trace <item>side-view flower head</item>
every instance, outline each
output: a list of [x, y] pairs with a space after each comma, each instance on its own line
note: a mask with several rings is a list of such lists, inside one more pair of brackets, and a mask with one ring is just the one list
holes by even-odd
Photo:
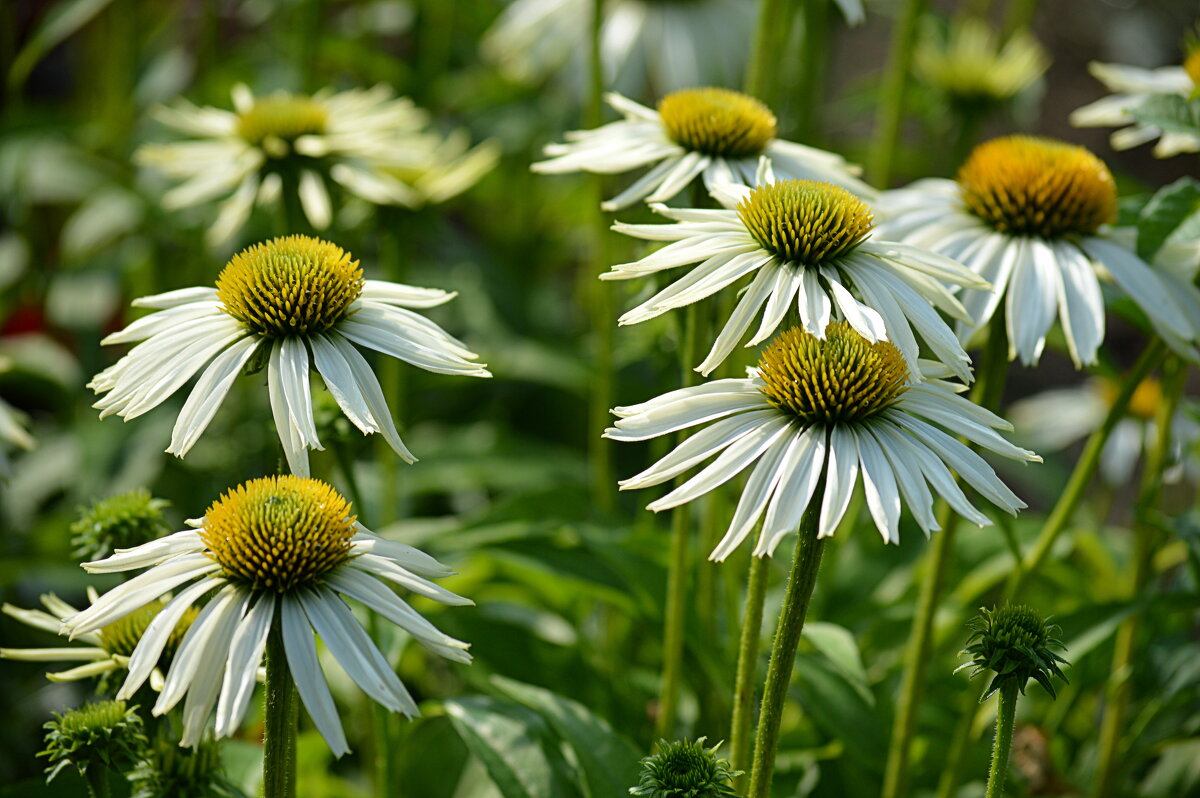
[[1141, 308], [1160, 335], [1178, 351], [1191, 356], [1200, 325], [1200, 293], [1175, 275], [1152, 267], [1110, 235], [1117, 210], [1116, 185], [1106, 165], [1085, 148], [1041, 137], [1009, 136], [982, 143], [971, 153], [954, 180], [926, 179], [880, 197], [880, 234], [958, 260], [993, 286], [989, 291], [973, 287], [961, 296], [969, 320], [959, 319], [956, 332], [965, 343], [1004, 306], [1010, 358], [1036, 365], [1056, 317], [1060, 319], [1071, 357], [1078, 367], [1095, 363], [1105, 332], [1105, 310], [1100, 280], [1110, 280]]
[[197, 746], [215, 708], [215, 737], [226, 737], [236, 730], [252, 695], [269, 633], [281, 633], [288, 667], [304, 706], [336, 756], [349, 752], [342, 725], [318, 662], [313, 633], [318, 634], [350, 678], [383, 707], [412, 716], [418, 715], [417, 705], [342, 598], [351, 597], [411, 634], [429, 650], [457, 662], [470, 662], [467, 645], [440, 632], [388, 587], [388, 582], [445, 605], [464, 605], [473, 603], [431, 582], [454, 572], [417, 548], [379, 538], [357, 522], [349, 503], [330, 486], [317, 480], [287, 475], [252, 480], [226, 492], [188, 529], [83, 566], [94, 574], [149, 569], [98, 598], [88, 609], [66, 618], [63, 625], [73, 638], [103, 629], [170, 591], [180, 590], [156, 615], [132, 649], [127, 676], [116, 697], [129, 698], [143, 684], [176, 634], [177, 623], [214, 591], [182, 638], [152, 712], [160, 716], [184, 700], [182, 746]]
[[649, 203], [668, 202], [701, 176], [708, 191], [724, 183], [755, 185], [761, 157], [767, 157], [779, 179], [813, 179], [838, 184], [861, 196], [872, 197], [876, 192], [854, 176], [860, 171], [835, 154], [776, 138], [776, 116], [757, 99], [738, 92], [719, 88], [681, 89], [662, 98], [656, 111], [617, 94], [607, 94], [607, 102], [625, 117], [596, 129], [567, 133], [567, 143], [549, 145], [544, 149], [550, 159], [533, 164], [534, 171], [545, 173], [589, 172], [615, 174], [651, 167], [625, 190], [602, 205], [604, 210], [620, 210], [644, 199]]
[[[101, 676], [126, 669], [134, 649], [153, 620], [166, 605], [166, 601], [155, 599], [125, 616], [77, 638], [84, 645], [26, 649], [0, 648], [0, 658], [37, 662], [79, 662], [84, 663], [66, 670], [46, 673], [47, 679], [54, 682], [76, 681]], [[39, 597], [45, 610], [19, 608], [6, 602], [1, 611], [24, 624], [57, 635], [62, 634], [64, 620], [78, 614], [79, 610], [50, 592]], [[197, 607], [179, 617], [163, 648], [163, 660], [168, 662], [199, 611]], [[152, 690], [162, 690], [163, 674], [155, 667], [148, 676]], [[88, 595], [90, 603], [94, 604], [100, 596], [89, 586]]]
[[619, 324], [635, 324], [711, 296], [744, 277], [754, 275], [697, 371], [707, 375], [729, 356], [761, 312], [761, 323], [745, 345], [752, 346], [771, 337], [794, 305], [804, 329], [819, 339], [832, 319], [843, 319], [869, 341], [892, 340], [907, 359], [917, 379], [918, 333], [932, 352], [962, 380], [970, 380], [970, 359], [934, 306], [968, 324], [972, 318], [942, 282], [986, 288], [986, 281], [953, 260], [917, 247], [880, 239], [873, 234], [873, 213], [868, 205], [840, 186], [803, 180], [775, 180], [767, 167], [757, 188], [725, 183], [712, 193], [724, 209], [675, 209], [657, 204], [653, 209], [677, 223], [668, 225], [616, 224], [613, 229], [640, 239], [674, 242], [634, 262], [616, 265], [600, 279], [634, 279], [697, 263], [687, 274], [620, 317]]
[[1023, 694], [1029, 679], [1034, 679], [1053, 698], [1056, 693], [1049, 677], [1054, 676], [1066, 680], [1058, 664], [1067, 661], [1052, 649], [1063, 649], [1059, 627], [1044, 620], [1040, 614], [1028, 606], [1006, 604], [991, 610], [980, 608], [980, 614], [968, 624], [972, 631], [967, 648], [960, 652], [969, 656], [970, 660], [960, 665], [956, 672], [973, 667], [972, 677], [988, 670], [995, 674], [983, 696], [984, 700], [1007, 683], [1013, 685]]
[[376, 376], [356, 346], [375, 350], [436, 373], [486, 377], [491, 375], [464, 344], [410, 308], [430, 308], [451, 300], [456, 294], [364, 278], [359, 263], [335, 244], [305, 236], [290, 236], [267, 241], [236, 254], [217, 278], [216, 286], [187, 288], [135, 300], [133, 305], [158, 310], [103, 340], [106, 345], [141, 341], [125, 357], [95, 376], [88, 386], [103, 396], [95, 405], [103, 417], [114, 413], [129, 421], [162, 403], [197, 373], [201, 375], [177, 418], [168, 452], [183, 457], [206, 429], [239, 373], [257, 351], [267, 362], [267, 381], [274, 421], [291, 471], [308, 475], [308, 448], [322, 448], [315, 427], [310, 390], [310, 369], [314, 367], [349, 420], [365, 434], [381, 433], [395, 452], [409, 463], [416, 460], [400, 439]]
[[1153, 154], [1160, 158], [1200, 151], [1200, 137], [1185, 130], [1165, 130], [1155, 125], [1138, 122], [1132, 112], [1161, 97], [1181, 97], [1188, 100], [1197, 96], [1197, 88], [1200, 83], [1200, 42], [1192, 42], [1188, 47], [1183, 64], [1150, 69], [1118, 64], [1094, 62], [1089, 64], [1089, 72], [1113, 94], [1074, 110], [1070, 116], [1070, 123], [1077, 127], [1120, 127], [1109, 137], [1110, 145], [1117, 150], [1130, 149], [1157, 139]]
[[221, 200], [217, 216], [207, 235], [213, 246], [227, 241], [242, 227], [256, 204], [278, 204], [282, 190], [296, 192], [305, 216], [317, 231], [329, 226], [335, 209], [329, 192], [332, 184], [373, 203], [411, 207], [442, 200], [469, 187], [494, 165], [498, 153], [490, 142], [469, 151], [461, 135], [448, 140], [429, 128], [429, 116], [406, 98], [395, 98], [386, 86], [338, 92], [322, 91], [310, 96], [280, 92], [258, 97], [240, 83], [232, 90], [234, 110], [195, 106], [184, 101], [157, 110], [156, 117], [165, 125], [192, 138], [185, 142], [145, 145], [136, 152], [137, 160], [181, 182], [164, 195], [164, 206], [175, 209]]
[[922, 362], [923, 382], [911, 380], [909, 365], [894, 343], [865, 339], [847, 323], [831, 322], [822, 339], [798, 327], [783, 331], [764, 349], [758, 367], [745, 378], [723, 379], [673, 391], [639, 405], [614, 409], [619, 420], [604, 435], [619, 441], [641, 441], [709, 423], [645, 471], [619, 483], [623, 490], [661, 485], [715, 455], [716, 459], [681, 485], [647, 507], [655, 512], [690, 502], [754, 465], [725, 535], [709, 558], [720, 561], [735, 550], [763, 518], [755, 556], [770, 556], [784, 536], [795, 530], [810, 502], [820, 502], [818, 537], [831, 536], [845, 513], [860, 474], [871, 515], [885, 542], [897, 542], [902, 499], [926, 534], [940, 528], [932, 512], [934, 492], [942, 496], [963, 518], [984, 527], [992, 522], [969, 501], [954, 480], [953, 471], [984, 498], [1011, 514], [1026, 506], [997, 476], [989, 464], [954, 436], [958, 436], [1003, 457], [1025, 462], [1041, 462], [1035, 454], [1012, 445], [995, 431], [1012, 429], [1003, 419], [957, 395], [962, 386], [946, 381], [949, 371], [941, 364]]

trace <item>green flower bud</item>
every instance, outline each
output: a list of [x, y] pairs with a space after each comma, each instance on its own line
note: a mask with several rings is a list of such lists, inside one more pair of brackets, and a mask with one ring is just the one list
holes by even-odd
[[81, 511], [79, 519], [71, 525], [73, 555], [85, 561], [101, 559], [110, 555], [116, 549], [133, 547], [161, 537], [172, 530], [161, 512], [170, 504], [166, 500], [154, 498], [144, 488], [106, 498]]
[[980, 614], [968, 624], [973, 631], [963, 652], [972, 659], [960, 666], [955, 672], [974, 666], [972, 677], [984, 671], [992, 671], [995, 675], [983, 698], [987, 698], [1007, 683], [1014, 683], [1022, 694], [1029, 678], [1036, 680], [1053, 698], [1056, 694], [1050, 680], [1051, 674], [1066, 681], [1058, 663], [1068, 664], [1066, 660], [1054, 652], [1052, 648], [1063, 649], [1063, 643], [1058, 637], [1062, 630], [1056, 625], [1049, 624], [1032, 608], [1022, 605], [1005, 605], [990, 611], [981, 607]]
[[141, 758], [147, 744], [142, 721], [136, 713], [136, 707], [127, 707], [124, 701], [103, 701], [87, 704], [61, 714], [56, 713], [55, 718], [43, 726], [48, 731], [45, 739], [46, 749], [37, 755], [48, 757], [47, 782], [51, 781], [62, 769], [71, 764], [77, 767], [81, 775], [85, 775], [90, 768], [123, 770]]
[[742, 775], [742, 771], [731, 771], [729, 761], [715, 757], [719, 744], [708, 750], [702, 746], [706, 738], [702, 737], [694, 742], [686, 740], [669, 743], [662, 739], [657, 746], [658, 752], [641, 760], [642, 770], [639, 785], [629, 789], [630, 795], [651, 798], [732, 798], [736, 796], [730, 784], [734, 777]]

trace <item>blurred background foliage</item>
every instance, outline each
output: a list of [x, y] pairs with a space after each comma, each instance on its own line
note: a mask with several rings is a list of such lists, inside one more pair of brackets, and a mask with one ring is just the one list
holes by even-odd
[[[161, 209], [162, 179], [133, 166], [131, 152], [165, 133], [145, 112], [177, 96], [226, 108], [230, 86], [243, 81], [259, 92], [386, 84], [432, 112], [440, 127], [499, 143], [503, 158], [474, 188], [440, 206], [411, 210], [344, 204], [327, 236], [360, 258], [368, 275], [461, 292], [433, 317], [481, 354], [496, 378], [485, 383], [382, 365], [384, 378], [402, 383], [405, 402], [393, 409], [419, 464], [400, 465], [330, 412], [322, 436], [344, 436], [355, 449], [364, 521], [387, 536], [421, 546], [460, 570], [448, 587], [475, 600], [474, 608], [447, 608], [417, 599], [419, 609], [450, 634], [471, 642], [476, 663], [466, 668], [427, 656], [396, 633], [384, 648], [424, 707], [421, 720], [396, 724], [400, 742], [390, 755], [403, 795], [427, 798], [614, 796], [636, 783], [637, 759], [649, 748], [655, 710], [666, 563], [667, 522], [640, 509], [647, 497], [611, 495], [608, 507], [588, 495], [586, 449], [601, 431], [585, 425], [593, 346], [584, 305], [595, 276], [587, 258], [594, 196], [583, 177], [535, 177], [528, 169], [543, 145], [580, 124], [581, 101], [572, 79], [512, 80], [480, 56], [480, 41], [505, 4], [496, 0], [61, 0], [7, 0], [0, 12], [0, 73], [6, 76], [0, 125], [0, 397], [28, 417], [37, 448], [13, 454], [13, 474], [0, 488], [0, 599], [27, 607], [48, 590], [79, 606], [89, 579], [71, 555], [70, 528], [84, 506], [115, 493], [145, 487], [168, 501], [171, 526], [200, 513], [226, 486], [275, 470], [278, 455], [263, 390], [243, 379], [186, 462], [161, 453], [181, 397], [129, 425], [97, 418], [84, 383], [117, 356], [98, 341], [130, 319], [131, 297], [212, 281], [234, 249], [282, 232], [278, 218], [260, 209], [230, 245], [214, 252], [204, 244], [205, 208], [173, 214]], [[1026, 598], [1062, 626], [1071, 667], [1057, 703], [1032, 692], [1021, 708], [1015, 794], [1060, 795], [1081, 792], [1091, 780], [1098, 714], [1117, 624], [1137, 608], [1147, 611], [1124, 757], [1124, 794], [1161, 798], [1200, 793], [1200, 637], [1197, 633], [1200, 537], [1193, 486], [1185, 481], [1166, 490], [1153, 596], [1121, 599], [1129, 568], [1131, 484], [1098, 489]], [[912, 525], [888, 548], [852, 513], [827, 555], [792, 687], [798, 711], [784, 720], [778, 796], [877, 795], [924, 538]], [[1181, 31], [1193, 23], [1193, 2], [1057, 0], [1040, 4], [1032, 33], [1050, 55], [1049, 71], [980, 125], [977, 135], [1027, 129], [1087, 144], [1111, 163], [1126, 194], [1144, 193], [1196, 169], [1190, 158], [1156, 163], [1145, 149], [1112, 153], [1104, 131], [1069, 129], [1067, 111], [1104, 94], [1084, 69], [1090, 59], [1154, 66], [1178, 62]], [[849, 29], [832, 13], [807, 38], [824, 46], [814, 97], [789, 92], [804, 59], [781, 58], [781, 132], [863, 161], [897, 2], [873, 0], [863, 26]], [[937, 620], [935, 655], [915, 753], [914, 788], [931, 793], [968, 682], [952, 672], [976, 607], [993, 601], [1013, 561], [1007, 537], [993, 529], [962, 534], [948, 598]], [[682, 734], [727, 737], [741, 592], [748, 563], [744, 550], [722, 566], [701, 565], [696, 578], [711, 586], [689, 609]], [[49, 684], [35, 664], [0, 661], [0, 785], [0, 796], [78, 794], [73, 774], [40, 788], [41, 725], [51, 712], [87, 698], [83, 683]], [[369, 795], [369, 708], [351, 684], [329, 669], [356, 753], [336, 763], [315, 731], [302, 737], [300, 785], [312, 797]], [[926, 67], [909, 104], [896, 181], [952, 173], [961, 148], [946, 92]], [[638, 401], [676, 386], [676, 330], [670, 317], [617, 331], [617, 403]], [[1047, 466], [1004, 474], [1034, 509], [1011, 524], [1012, 540], [1028, 543], [1064, 481], [1077, 447], [1047, 458]], [[1035, 370], [1014, 366], [1007, 401], [1084, 379], [1072, 370], [1060, 343]], [[223, 753], [230, 781], [252, 795], [258, 775], [260, 726], [250, 722]], [[1113, 322], [1106, 351], [1113, 373], [1130, 363], [1143, 335], [1133, 325]], [[49, 646], [44, 634], [3, 617], [0, 636], [7, 647]], [[933, 2], [926, 23], [931, 41], [948, 31], [965, 3]], [[977, 746], [962, 795], [982, 795], [987, 740]], [[632, 474], [649, 460], [650, 445], [616, 450], [618, 475]], [[313, 472], [341, 482], [330, 453], [316, 453]], [[632, 259], [637, 245], [612, 237], [610, 262]], [[609, 282], [619, 308], [633, 304], [635, 287]], [[783, 587], [777, 574], [764, 617], [774, 619]]]

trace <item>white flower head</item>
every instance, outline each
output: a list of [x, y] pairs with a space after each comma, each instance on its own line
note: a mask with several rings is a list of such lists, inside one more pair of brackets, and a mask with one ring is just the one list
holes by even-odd
[[207, 234], [211, 245], [228, 241], [246, 222], [255, 205], [279, 203], [285, 175], [297, 193], [305, 216], [317, 231], [329, 226], [334, 210], [330, 189], [333, 185], [374, 204], [416, 207], [430, 201], [441, 201], [469, 187], [496, 163], [496, 148], [489, 142], [469, 151], [461, 135], [447, 139], [429, 128], [429, 116], [406, 98], [395, 98], [386, 86], [340, 92], [322, 91], [310, 96], [280, 92], [256, 98], [246, 86], [240, 84], [233, 89], [234, 111], [194, 106], [184, 101], [157, 110], [156, 117], [165, 125], [193, 138], [185, 142], [144, 145], [136, 154], [137, 161], [160, 170], [180, 183], [165, 194], [164, 205], [171, 210], [220, 200], [217, 216]]
[[[80, 662], [84, 663], [62, 671], [46, 673], [46, 677], [53, 682], [77, 681], [127, 669], [134, 648], [155, 618], [166, 607], [167, 601], [155, 599], [107, 625], [78, 636], [78, 640], [87, 645], [26, 649], [0, 648], [0, 658], [22, 661], [49, 662]], [[45, 610], [19, 608], [6, 602], [1, 611], [24, 624], [57, 635], [63, 634], [63, 621], [78, 614], [79, 610], [50, 592], [39, 597]], [[172, 657], [180, 641], [200, 611], [194, 608], [179, 617], [163, 646], [163, 657], [168, 660]], [[154, 690], [161, 690], [163, 683], [162, 672], [156, 668], [149, 673], [149, 681]], [[88, 587], [88, 596], [92, 605], [99, 599], [95, 589]]]
[[983, 18], [965, 17], [954, 22], [945, 36], [940, 35], [934, 24], [926, 24], [913, 55], [913, 68], [917, 76], [943, 93], [953, 102], [969, 106], [1006, 102], [1036, 83], [1045, 72], [1049, 64], [1049, 58], [1042, 47], [1027, 31], [1019, 30], [1003, 41]]
[[[1070, 387], [1054, 388], [1014, 402], [1006, 413], [1013, 423], [1016, 437], [1044, 452], [1060, 450], [1091, 434], [1102, 425], [1121, 386], [1109, 378], [1098, 377]], [[1138, 463], [1154, 445], [1157, 438], [1157, 416], [1163, 399], [1161, 382], [1148, 376], [1137, 386], [1130, 400], [1127, 414], [1114, 427], [1101, 453], [1100, 475], [1107, 484], [1116, 487], [1129, 486]], [[1186, 474], [1194, 479], [1200, 470], [1196, 447], [1200, 440], [1200, 423], [1195, 402], [1185, 396], [1170, 421], [1170, 449], [1162, 476], [1163, 482], [1176, 483]]]
[[1080, 367], [1094, 363], [1105, 334], [1105, 311], [1100, 282], [1109, 279], [1144, 311], [1151, 323], [1171, 346], [1187, 356], [1195, 356], [1192, 344], [1200, 327], [1200, 294], [1177, 275], [1152, 268], [1114, 237], [1110, 225], [1117, 217], [1116, 185], [1106, 165], [1085, 148], [1041, 137], [1011, 136], [984, 142], [972, 152], [954, 180], [926, 179], [900, 190], [887, 192], [880, 198], [880, 235], [930, 250], [963, 263], [993, 286], [990, 290], [967, 290], [961, 297], [971, 321], [960, 319], [956, 330], [965, 343], [1004, 306], [1010, 358], [1036, 365], [1055, 319], [1060, 319], [1072, 360]]
[[239, 373], [257, 351], [267, 360], [267, 382], [274, 421], [292, 473], [308, 476], [308, 448], [320, 449], [310, 393], [310, 369], [314, 367], [347, 417], [364, 434], [381, 433], [395, 452], [409, 463], [416, 459], [400, 439], [377, 378], [357, 347], [373, 349], [435, 373], [484, 377], [491, 375], [464, 344], [410, 308], [429, 308], [451, 300], [454, 293], [363, 278], [358, 261], [332, 243], [305, 236], [288, 236], [261, 243], [236, 254], [217, 278], [216, 288], [193, 287], [135, 300], [134, 305], [159, 311], [104, 339], [105, 345], [141, 341], [124, 358], [95, 376], [88, 386], [103, 397], [94, 405], [104, 416], [115, 414], [129, 420], [158, 406], [197, 373], [201, 375], [179, 414], [168, 451], [182, 458], [206, 429]]
[[972, 319], [942, 282], [979, 287], [988, 285], [956, 261], [916, 247], [874, 237], [872, 211], [866, 204], [838, 185], [801, 180], [775, 181], [767, 168], [759, 185], [753, 189], [733, 184], [720, 185], [712, 194], [724, 208], [719, 210], [674, 209], [656, 204], [655, 211], [677, 222], [671, 225], [615, 224], [614, 229], [638, 238], [674, 242], [638, 261], [615, 266], [600, 279], [632, 279], [696, 263], [686, 275], [620, 317], [620, 324], [639, 323], [709, 296], [753, 273], [753, 277], [698, 370], [706, 376], [732, 352], [761, 311], [762, 321], [746, 345], [751, 347], [770, 337], [794, 305], [805, 330], [820, 338], [831, 320], [844, 319], [869, 341], [892, 340], [908, 360], [915, 379], [919, 347], [915, 333], [919, 333], [931, 350], [963, 380], [970, 380], [970, 359], [934, 306], [967, 323]]
[[604, 435], [619, 441], [644, 440], [707, 424], [647, 470], [620, 483], [622, 490], [653, 486], [671, 480], [715, 455], [715, 459], [687, 481], [647, 507], [655, 512], [690, 502], [753, 466], [726, 533], [709, 558], [720, 561], [734, 551], [763, 519], [755, 556], [770, 556], [785, 535], [796, 530], [809, 503], [820, 503], [818, 537], [830, 537], [842, 519], [861, 474], [869, 512], [885, 542], [897, 542], [902, 501], [926, 534], [939, 528], [932, 509], [935, 492], [964, 518], [985, 527], [991, 520], [968, 501], [951, 472], [989, 501], [1011, 514], [1026, 505], [999, 480], [989, 464], [954, 436], [960, 437], [1001, 456], [1025, 462], [1041, 461], [1035, 454], [1012, 445], [995, 431], [1012, 429], [1003, 419], [957, 395], [962, 386], [943, 380], [950, 373], [940, 364], [924, 362], [925, 381], [912, 382], [906, 360], [892, 342], [867, 340], [846, 323], [834, 322], [821, 339], [798, 327], [784, 331], [764, 350], [758, 368], [745, 378], [719, 380], [670, 392], [642, 404], [612, 411], [621, 418]]
[[211, 594], [180, 641], [152, 712], [163, 715], [184, 699], [182, 746], [197, 746], [215, 708], [215, 737], [227, 737], [236, 730], [252, 695], [269, 634], [275, 628], [281, 632], [288, 668], [311, 719], [337, 757], [349, 751], [340, 719], [317, 659], [314, 631], [353, 681], [387, 709], [415, 717], [417, 705], [342, 598], [351, 597], [411, 634], [429, 650], [455, 661], [469, 663], [468, 645], [443, 634], [397, 595], [388, 582], [443, 604], [464, 605], [473, 603], [431, 582], [453, 572], [419, 549], [379, 538], [358, 523], [348, 502], [328, 485], [317, 480], [287, 475], [252, 480], [224, 493], [191, 528], [83, 566], [94, 574], [149, 569], [100, 597], [88, 609], [64, 619], [64, 627], [72, 637], [86, 635], [115, 622], [172, 590], [179, 591], [153, 619], [133, 648], [118, 698], [132, 697], [157, 664], [180, 619]]
[[1195, 96], [1200, 79], [1200, 47], [1191, 47], [1183, 65], [1148, 69], [1118, 64], [1090, 63], [1089, 70], [1112, 94], [1075, 110], [1070, 114], [1070, 123], [1077, 127], [1121, 127], [1108, 139], [1115, 150], [1130, 149], [1157, 139], [1153, 154], [1160, 158], [1200, 151], [1200, 136], [1180, 130], [1166, 131], [1156, 126], [1137, 122], [1131, 112], [1156, 97], [1173, 96], [1189, 99]]
[[534, 171], [545, 173], [589, 172], [615, 174], [650, 167], [622, 193], [601, 205], [606, 210], [618, 210], [644, 199], [651, 203], [669, 201], [700, 176], [709, 190], [725, 182], [755, 185], [760, 158], [767, 157], [779, 179], [814, 179], [838, 184], [861, 196], [873, 196], [874, 190], [854, 176], [860, 171], [835, 154], [776, 138], [776, 119], [771, 110], [754, 98], [738, 92], [719, 88], [696, 88], [677, 91], [662, 98], [656, 111], [616, 94], [607, 95], [607, 101], [626, 118], [595, 129], [568, 133], [566, 143], [549, 145], [544, 150], [551, 159], [533, 164]]

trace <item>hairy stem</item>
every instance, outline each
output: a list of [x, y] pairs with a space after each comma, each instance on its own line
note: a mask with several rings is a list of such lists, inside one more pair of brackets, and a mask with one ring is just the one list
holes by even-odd
[[908, 76], [917, 34], [918, 21], [926, 5], [926, 0], [904, 0], [895, 28], [887, 62], [880, 84], [880, 96], [870, 157], [869, 174], [874, 183], [882, 189], [888, 186], [899, 138]]
[[770, 559], [751, 555], [745, 605], [740, 635], [734, 693], [734, 703], [731, 722], [730, 760], [734, 770], [745, 770], [749, 763], [754, 694], [757, 681], [757, 667], [762, 618], [770, 568]]
[[265, 720], [263, 774], [264, 798], [296, 798], [296, 739], [298, 724], [298, 704], [296, 691], [286, 659], [281, 629], [277, 620], [268, 637], [266, 657]]
[[1014, 681], [1010, 680], [999, 690], [999, 706], [992, 758], [985, 798], [999, 798], [1003, 795], [1009, 763], [1015, 720], [1015, 712], [1017, 700], [1017, 687]]

